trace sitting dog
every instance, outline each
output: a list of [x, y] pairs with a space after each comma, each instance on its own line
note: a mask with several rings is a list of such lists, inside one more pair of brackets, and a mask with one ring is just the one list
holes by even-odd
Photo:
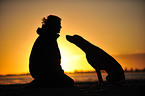
[[98, 77], [99, 83], [99, 84], [103, 84], [103, 81], [102, 76], [100, 70], [104, 70], [106, 71], [108, 75], [107, 74], [106, 80], [111, 83], [123, 83], [125, 79], [124, 71], [123, 70], [121, 66], [114, 58], [98, 47], [92, 44], [78, 35], [74, 35], [74, 36], [67, 35], [66, 38], [69, 42], [73, 43], [85, 52], [88, 63], [95, 69]]

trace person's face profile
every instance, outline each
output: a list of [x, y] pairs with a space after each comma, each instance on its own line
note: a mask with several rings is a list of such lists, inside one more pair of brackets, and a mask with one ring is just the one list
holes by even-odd
[[62, 29], [61, 22], [60, 22], [56, 24], [54, 28], [54, 30], [57, 32], [55, 33], [60, 33], [61, 27]]

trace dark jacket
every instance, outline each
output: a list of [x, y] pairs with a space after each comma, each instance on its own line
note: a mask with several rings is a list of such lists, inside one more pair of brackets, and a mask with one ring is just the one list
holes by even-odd
[[29, 66], [30, 74], [31, 74], [33, 78], [54, 78], [60, 76], [60, 74], [63, 74], [63, 71], [60, 64], [61, 57], [57, 42], [57, 38], [60, 36], [58, 34], [52, 35], [41, 34], [37, 39], [34, 44], [30, 55]]

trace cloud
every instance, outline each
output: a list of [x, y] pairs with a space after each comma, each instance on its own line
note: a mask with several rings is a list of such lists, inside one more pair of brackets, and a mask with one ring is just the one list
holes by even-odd
[[123, 54], [113, 56], [125, 69], [125, 67], [130, 68], [137, 68], [141, 69], [145, 68], [145, 52], [137, 52], [133, 53]]

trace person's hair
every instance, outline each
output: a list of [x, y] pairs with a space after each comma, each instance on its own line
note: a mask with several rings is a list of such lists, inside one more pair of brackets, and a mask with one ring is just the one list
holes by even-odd
[[57, 16], [53, 15], [49, 15], [47, 18], [43, 17], [42, 22], [43, 20], [42, 24], [42, 28], [38, 28], [37, 31], [37, 32], [39, 35], [45, 33], [46, 29], [46, 28], [50, 28], [55, 25], [59, 24], [61, 22], [61, 18], [60, 18]]
[[42, 22], [43, 20], [42, 24], [47, 25], [52, 25], [57, 23], [61, 21], [61, 20], [62, 19], [57, 16], [53, 15], [49, 15], [47, 18], [43, 17]]

